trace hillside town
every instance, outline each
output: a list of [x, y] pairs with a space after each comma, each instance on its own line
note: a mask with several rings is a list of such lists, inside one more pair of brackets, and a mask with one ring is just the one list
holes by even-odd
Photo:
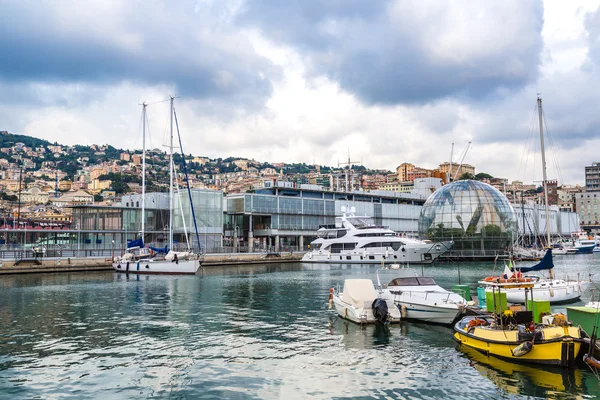
[[[68, 228], [72, 220], [72, 206], [86, 204], [119, 206], [123, 195], [141, 193], [142, 150], [120, 150], [108, 145], [68, 146], [31, 137], [0, 131], [0, 206], [4, 228], [19, 226]], [[187, 184], [192, 188], [221, 191], [224, 195], [251, 192], [257, 189], [274, 186], [316, 188], [329, 191], [386, 192], [411, 193], [417, 180], [436, 177], [442, 185], [456, 179], [476, 179], [489, 184], [506, 194], [513, 204], [543, 204], [542, 187], [535, 184], [493, 176], [483, 172], [478, 173], [474, 165], [443, 162], [436, 168], [424, 168], [404, 161], [393, 171], [374, 170], [347, 162], [334, 167], [304, 164], [269, 163], [238, 157], [212, 159], [208, 157], [185, 155], [188, 172]], [[563, 211], [579, 212], [583, 229], [595, 230], [598, 226], [597, 204], [586, 203], [585, 194], [598, 190], [599, 164], [595, 162], [585, 169], [586, 185], [571, 185], [548, 181], [548, 202]], [[146, 152], [146, 162], [153, 167], [147, 169], [146, 192], [168, 192], [168, 155], [164, 150], [153, 149]], [[186, 184], [184, 174], [176, 167], [176, 183], [182, 187]], [[181, 165], [181, 156], [174, 154], [175, 165]]]

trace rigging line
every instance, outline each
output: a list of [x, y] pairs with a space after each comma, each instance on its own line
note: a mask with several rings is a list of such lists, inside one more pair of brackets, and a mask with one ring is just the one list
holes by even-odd
[[[182, 162], [185, 176], [187, 189], [190, 203], [190, 207], [192, 214], [198, 247], [200, 250], [200, 241], [197, 224], [195, 212], [193, 205], [191, 192], [185, 159], [185, 154], [183, 151], [181, 139], [175, 107], [173, 105], [173, 113], [176, 126], [181, 153]], [[207, 230], [206, 228], [205, 235], [208, 234]], [[206, 253], [206, 248], [204, 250]], [[205, 227], [208, 228], [208, 226]]]
[[526, 180], [526, 173], [529, 160], [531, 143], [533, 136], [534, 138], [533, 132], [535, 123], [536, 109], [534, 108], [531, 115], [528, 132], [521, 159], [517, 176], [521, 177], [522, 181], [525, 182]]
[[543, 119], [549, 141], [550, 146], [553, 159], [555, 163], [555, 166], [559, 180], [561, 183], [565, 183], [563, 179], [562, 174], [558, 160], [558, 157], [556, 151], [556, 147], [554, 144], [554, 140], [549, 129], [545, 114], [545, 112], [543, 112]]
[[147, 106], [158, 104], [170, 101], [170, 97], [169, 99], [162, 100], [151, 103], [147, 103]]

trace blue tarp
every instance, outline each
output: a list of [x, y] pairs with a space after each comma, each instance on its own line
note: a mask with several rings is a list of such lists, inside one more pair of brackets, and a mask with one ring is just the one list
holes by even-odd
[[531, 267], [521, 267], [520, 270], [523, 273], [531, 272], [536, 271], [549, 270], [553, 268], [554, 267], [552, 253], [552, 249], [548, 249], [546, 253], [542, 259], [539, 263]]
[[167, 254], [168, 252], [168, 246], [163, 247], [165, 248], [160, 248], [149, 246], [148, 246], [151, 250], [157, 253], [163, 253]]
[[144, 247], [144, 243], [142, 238], [138, 238], [140, 239], [132, 240], [128, 240], [127, 244], [127, 248], [138, 247], [142, 248]]

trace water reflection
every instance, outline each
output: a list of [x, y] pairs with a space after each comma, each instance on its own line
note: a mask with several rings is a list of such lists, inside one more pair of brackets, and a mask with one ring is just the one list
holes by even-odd
[[[426, 398], [496, 398], [513, 394], [526, 396], [597, 395], [597, 379], [586, 370], [574, 371], [565, 377], [561, 371], [531, 376], [531, 371], [492, 366], [457, 351], [450, 328], [407, 322], [386, 327], [376, 325], [358, 326], [339, 318], [327, 308], [329, 288], [342, 283], [345, 278], [374, 278], [378, 266], [268, 264], [264, 265], [204, 269], [200, 276], [183, 277], [126, 275], [109, 273], [40, 275], [3, 277], [0, 283], [0, 397], [92, 397], [101, 391], [104, 398], [151, 397], [254, 397], [259, 398], [304, 397], [309, 398], [355, 397]], [[423, 268], [446, 288], [456, 282], [456, 270], [447, 265]], [[473, 271], [463, 272], [463, 279], [473, 279], [488, 266], [473, 265]], [[382, 281], [393, 278], [396, 271], [384, 271]]]
[[586, 379], [591, 378], [584, 369], [567, 369], [548, 366], [534, 366], [506, 361], [492, 356], [488, 356], [468, 347], [460, 345], [458, 347], [471, 361], [471, 365], [484, 377], [488, 378], [507, 393], [550, 398], [582, 398], [587, 397], [591, 394], [598, 396], [598, 381], [592, 378], [593, 384], [590, 388], [586, 387]]

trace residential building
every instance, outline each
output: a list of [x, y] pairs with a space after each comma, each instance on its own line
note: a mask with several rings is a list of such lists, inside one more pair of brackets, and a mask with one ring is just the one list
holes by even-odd
[[596, 234], [600, 234], [600, 217], [599, 213], [600, 203], [600, 191], [589, 191], [591, 192], [575, 193], [576, 207], [576, 211], [579, 216], [581, 223], [581, 228], [585, 230]]
[[586, 192], [595, 191], [600, 191], [600, 162], [592, 162], [592, 166], [585, 166], [585, 176]]
[[456, 176], [457, 181], [463, 174], [468, 173], [475, 176], [475, 167], [469, 164], [452, 163], [451, 170], [450, 167], [450, 162], [444, 162], [439, 165], [439, 168], [442, 173], [450, 175], [450, 180], [454, 180]]

